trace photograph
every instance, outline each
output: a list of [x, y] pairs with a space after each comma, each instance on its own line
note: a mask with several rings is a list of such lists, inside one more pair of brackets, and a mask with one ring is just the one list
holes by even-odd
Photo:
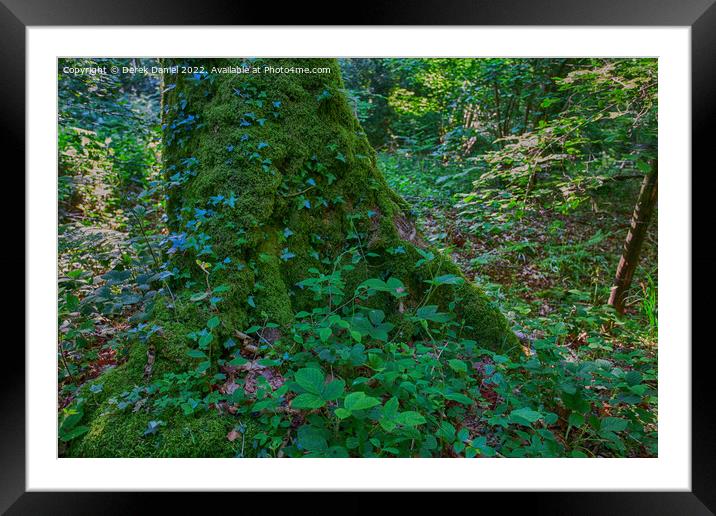
[[658, 104], [660, 63], [657, 57], [192, 57], [104, 57], [56, 57], [57, 254], [56, 287], [57, 458], [566, 458], [659, 458]]

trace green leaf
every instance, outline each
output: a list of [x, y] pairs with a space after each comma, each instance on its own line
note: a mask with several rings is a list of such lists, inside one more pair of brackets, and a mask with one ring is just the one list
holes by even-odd
[[542, 418], [544, 416], [539, 412], [535, 411], [528, 408], [521, 408], [512, 411], [509, 417], [511, 422], [521, 424], [528, 426]]
[[195, 302], [196, 302], [200, 301], [208, 297], [209, 293], [205, 292], [199, 292], [201, 293], [197, 293], [193, 294], [190, 298], [190, 301]]
[[201, 348], [205, 348], [211, 343], [213, 339], [213, 335], [210, 333], [206, 333], [201, 336], [198, 342], [198, 343]]
[[466, 427], [462, 427], [459, 431], [457, 435], [457, 439], [460, 441], [464, 442], [468, 442], [469, 440], [469, 431]]
[[462, 284], [464, 281], [464, 279], [458, 276], [451, 274], [446, 275], [442, 275], [437, 277], [430, 281], [432, 283], [436, 285], [441, 285], [446, 284], [453, 285]]
[[384, 404], [382, 416], [387, 419], [393, 420], [397, 416], [399, 403], [397, 397], [394, 396]]
[[388, 290], [387, 286], [385, 282], [377, 278], [370, 278], [365, 281], [360, 285], [359, 285], [358, 289], [366, 288], [367, 289], [372, 289], [382, 291]]
[[380, 402], [377, 398], [366, 396], [364, 392], [359, 391], [357, 392], [348, 394], [344, 400], [344, 408], [350, 411], [364, 410], [380, 404]]
[[304, 393], [299, 395], [291, 401], [291, 407], [295, 409], [315, 409], [323, 407], [325, 405], [325, 401], [317, 395], [310, 393]]
[[319, 336], [321, 341], [325, 343], [331, 335], [333, 330], [329, 327], [324, 327], [319, 330]]
[[629, 371], [624, 377], [627, 384], [632, 387], [641, 383], [642, 381], [642, 375], [637, 371]]
[[340, 379], [335, 379], [328, 384], [324, 387], [321, 395], [324, 400], [328, 401], [332, 401], [337, 399], [343, 394], [345, 386], [345, 382]]
[[414, 411], [407, 411], [401, 413], [397, 416], [396, 421], [400, 424], [404, 426], [415, 426], [420, 425], [426, 423], [426, 419], [419, 413]]
[[627, 427], [628, 422], [625, 419], [616, 417], [607, 417], [601, 420], [600, 432], [617, 432], [625, 430]]
[[448, 366], [449, 364], [450, 368], [459, 373], [466, 373], [467, 371], [467, 364], [464, 362], [460, 360], [454, 359], [448, 361]]
[[320, 396], [323, 390], [324, 376], [322, 372], [315, 368], [305, 368], [298, 370], [295, 374], [295, 381], [305, 390], [310, 393]]
[[220, 323], [220, 320], [216, 315], [208, 320], [207, 325], [208, 329], [213, 329], [217, 327]]
[[397, 422], [394, 420], [390, 418], [381, 418], [379, 422], [380, 425], [384, 430], [388, 432], [392, 432], [397, 426]]
[[298, 443], [303, 449], [314, 452], [319, 452], [325, 450], [327, 447], [327, 441], [323, 431], [309, 425], [304, 425], [299, 428], [297, 433]]
[[374, 309], [369, 311], [368, 314], [369, 319], [373, 325], [379, 325], [384, 321], [385, 317], [385, 313], [381, 310]]
[[447, 394], [444, 394], [444, 397], [449, 400], [458, 402], [458, 403], [469, 406], [473, 404], [473, 400], [467, 396], [463, 394], [459, 393], [451, 393]]
[[436, 310], [439, 308], [435, 305], [428, 305], [418, 309], [416, 313], [417, 318], [431, 321], [440, 323], [447, 322], [452, 318], [450, 314], [439, 312]]
[[66, 432], [60, 432], [59, 438], [64, 442], [67, 442], [80, 436], [89, 431], [89, 427], [85, 426], [78, 426]]
[[203, 351], [194, 349], [190, 349], [186, 354], [192, 358], [195, 358], [200, 359], [207, 358], [207, 356]]
[[399, 279], [394, 277], [389, 277], [386, 283], [387, 289], [393, 297], [398, 298], [404, 297], [408, 295], [407, 290], [404, 285]]
[[237, 367], [245, 364], [249, 361], [241, 356], [237, 356], [237, 357], [230, 361], [229, 364], [233, 366], [237, 366]]
[[572, 412], [569, 417], [568, 420], [568, 424], [574, 427], [580, 427], [584, 424], [585, 420], [584, 416], [578, 413], [574, 412]]
[[451, 443], [455, 437], [456, 430], [454, 426], [447, 421], [443, 421], [438, 431], [437, 436]]
[[343, 408], [337, 408], [335, 411], [335, 415], [340, 419], [345, 419], [351, 416], [351, 412], [350, 411]]

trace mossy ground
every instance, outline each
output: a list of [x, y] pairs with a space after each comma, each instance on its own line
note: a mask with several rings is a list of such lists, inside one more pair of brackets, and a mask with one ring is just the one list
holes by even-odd
[[[154, 320], [163, 327], [162, 333], [149, 340], [155, 357], [150, 379], [145, 378], [148, 344], [137, 342], [131, 343], [126, 361], [110, 369], [82, 388], [82, 396], [88, 398], [84, 408], [85, 415], [81, 424], [89, 426], [89, 431], [74, 441], [68, 449], [68, 456], [81, 457], [234, 457], [242, 451], [249, 457], [253, 450], [248, 445], [256, 427], [251, 420], [240, 419], [228, 413], [220, 413], [215, 407], [186, 417], [177, 407], [169, 407], [158, 413], [151, 410], [151, 402], [121, 411], [110, 400], [118, 398], [136, 387], [146, 386], [153, 380], [167, 373], [178, 373], [188, 370], [192, 365], [187, 355], [189, 341], [186, 336], [190, 331], [195, 331], [203, 324], [202, 315], [189, 305], [179, 304], [176, 311], [167, 308], [163, 302], [158, 302]], [[245, 426], [246, 446], [242, 446], [242, 438], [232, 442], [227, 439], [227, 433], [239, 425]], [[160, 421], [164, 423], [155, 434], [145, 435], [150, 421]], [[102, 386], [98, 393], [91, 393], [91, 386]]]
[[71, 456], [81, 457], [236, 457], [242, 450], [242, 440], [231, 442], [227, 439], [227, 434], [237, 423], [236, 418], [212, 411], [192, 416], [186, 416], [176, 413], [161, 418], [165, 426], [161, 426], [157, 432], [151, 435], [144, 435], [150, 421], [157, 420], [157, 416], [144, 412], [109, 415], [100, 414], [91, 419], [89, 432], [71, 448]]

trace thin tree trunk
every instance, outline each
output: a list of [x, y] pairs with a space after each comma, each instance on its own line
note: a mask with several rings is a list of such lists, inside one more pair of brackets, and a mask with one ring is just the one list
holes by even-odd
[[638, 264], [643, 243], [645, 239], [649, 223], [657, 203], [658, 161], [653, 159], [650, 172], [644, 178], [632, 217], [629, 231], [626, 238], [621, 258], [619, 262], [608, 302], [620, 314], [624, 312], [625, 294], [631, 284], [634, 273]]
[[495, 100], [496, 118], [496, 127], [497, 137], [500, 138], [503, 136], [501, 129], [502, 129], [501, 120], [501, 116], [500, 97], [499, 88], [497, 83], [495, 80], [494, 87]]

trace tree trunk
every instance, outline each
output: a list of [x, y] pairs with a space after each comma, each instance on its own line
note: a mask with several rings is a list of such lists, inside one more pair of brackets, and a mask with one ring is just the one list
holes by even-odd
[[657, 203], [658, 163], [655, 158], [652, 162], [650, 172], [644, 177], [641, 188], [631, 220], [630, 228], [625, 241], [622, 255], [619, 262], [608, 302], [620, 314], [624, 312], [625, 294], [631, 284], [634, 273], [638, 264], [642, 246], [646, 236], [649, 223]]
[[[175, 252], [175, 260], [194, 270], [194, 290], [207, 279], [207, 291], [223, 284], [222, 319], [238, 329], [274, 322], [285, 329], [292, 324], [295, 312], [314, 309], [313, 293], [297, 285], [316, 270], [328, 274], [351, 259], [351, 248], [362, 257], [343, 278], [348, 293], [368, 278], [397, 278], [406, 286], [409, 296], [398, 301], [387, 295], [376, 302], [402, 333], [398, 338], [410, 340], [412, 330], [405, 315], [424, 301], [429, 279], [446, 274], [463, 275], [450, 259], [439, 255], [426, 265], [415, 267], [428, 249], [409, 213], [409, 206], [390, 189], [376, 164], [376, 156], [345, 97], [337, 61], [320, 59], [266, 59], [246, 62], [262, 73], [188, 75], [179, 73], [166, 77], [163, 120], [165, 168], [174, 185], [169, 195], [168, 208], [171, 229], [186, 242]], [[515, 349], [517, 342], [505, 319], [480, 290], [468, 281], [440, 286], [430, 296], [429, 303], [457, 314], [469, 329], [462, 335], [495, 350]], [[242, 66], [242, 60], [186, 60], [172, 64], [202, 67]], [[328, 73], [270, 73], [263, 67], [327, 67]]]

